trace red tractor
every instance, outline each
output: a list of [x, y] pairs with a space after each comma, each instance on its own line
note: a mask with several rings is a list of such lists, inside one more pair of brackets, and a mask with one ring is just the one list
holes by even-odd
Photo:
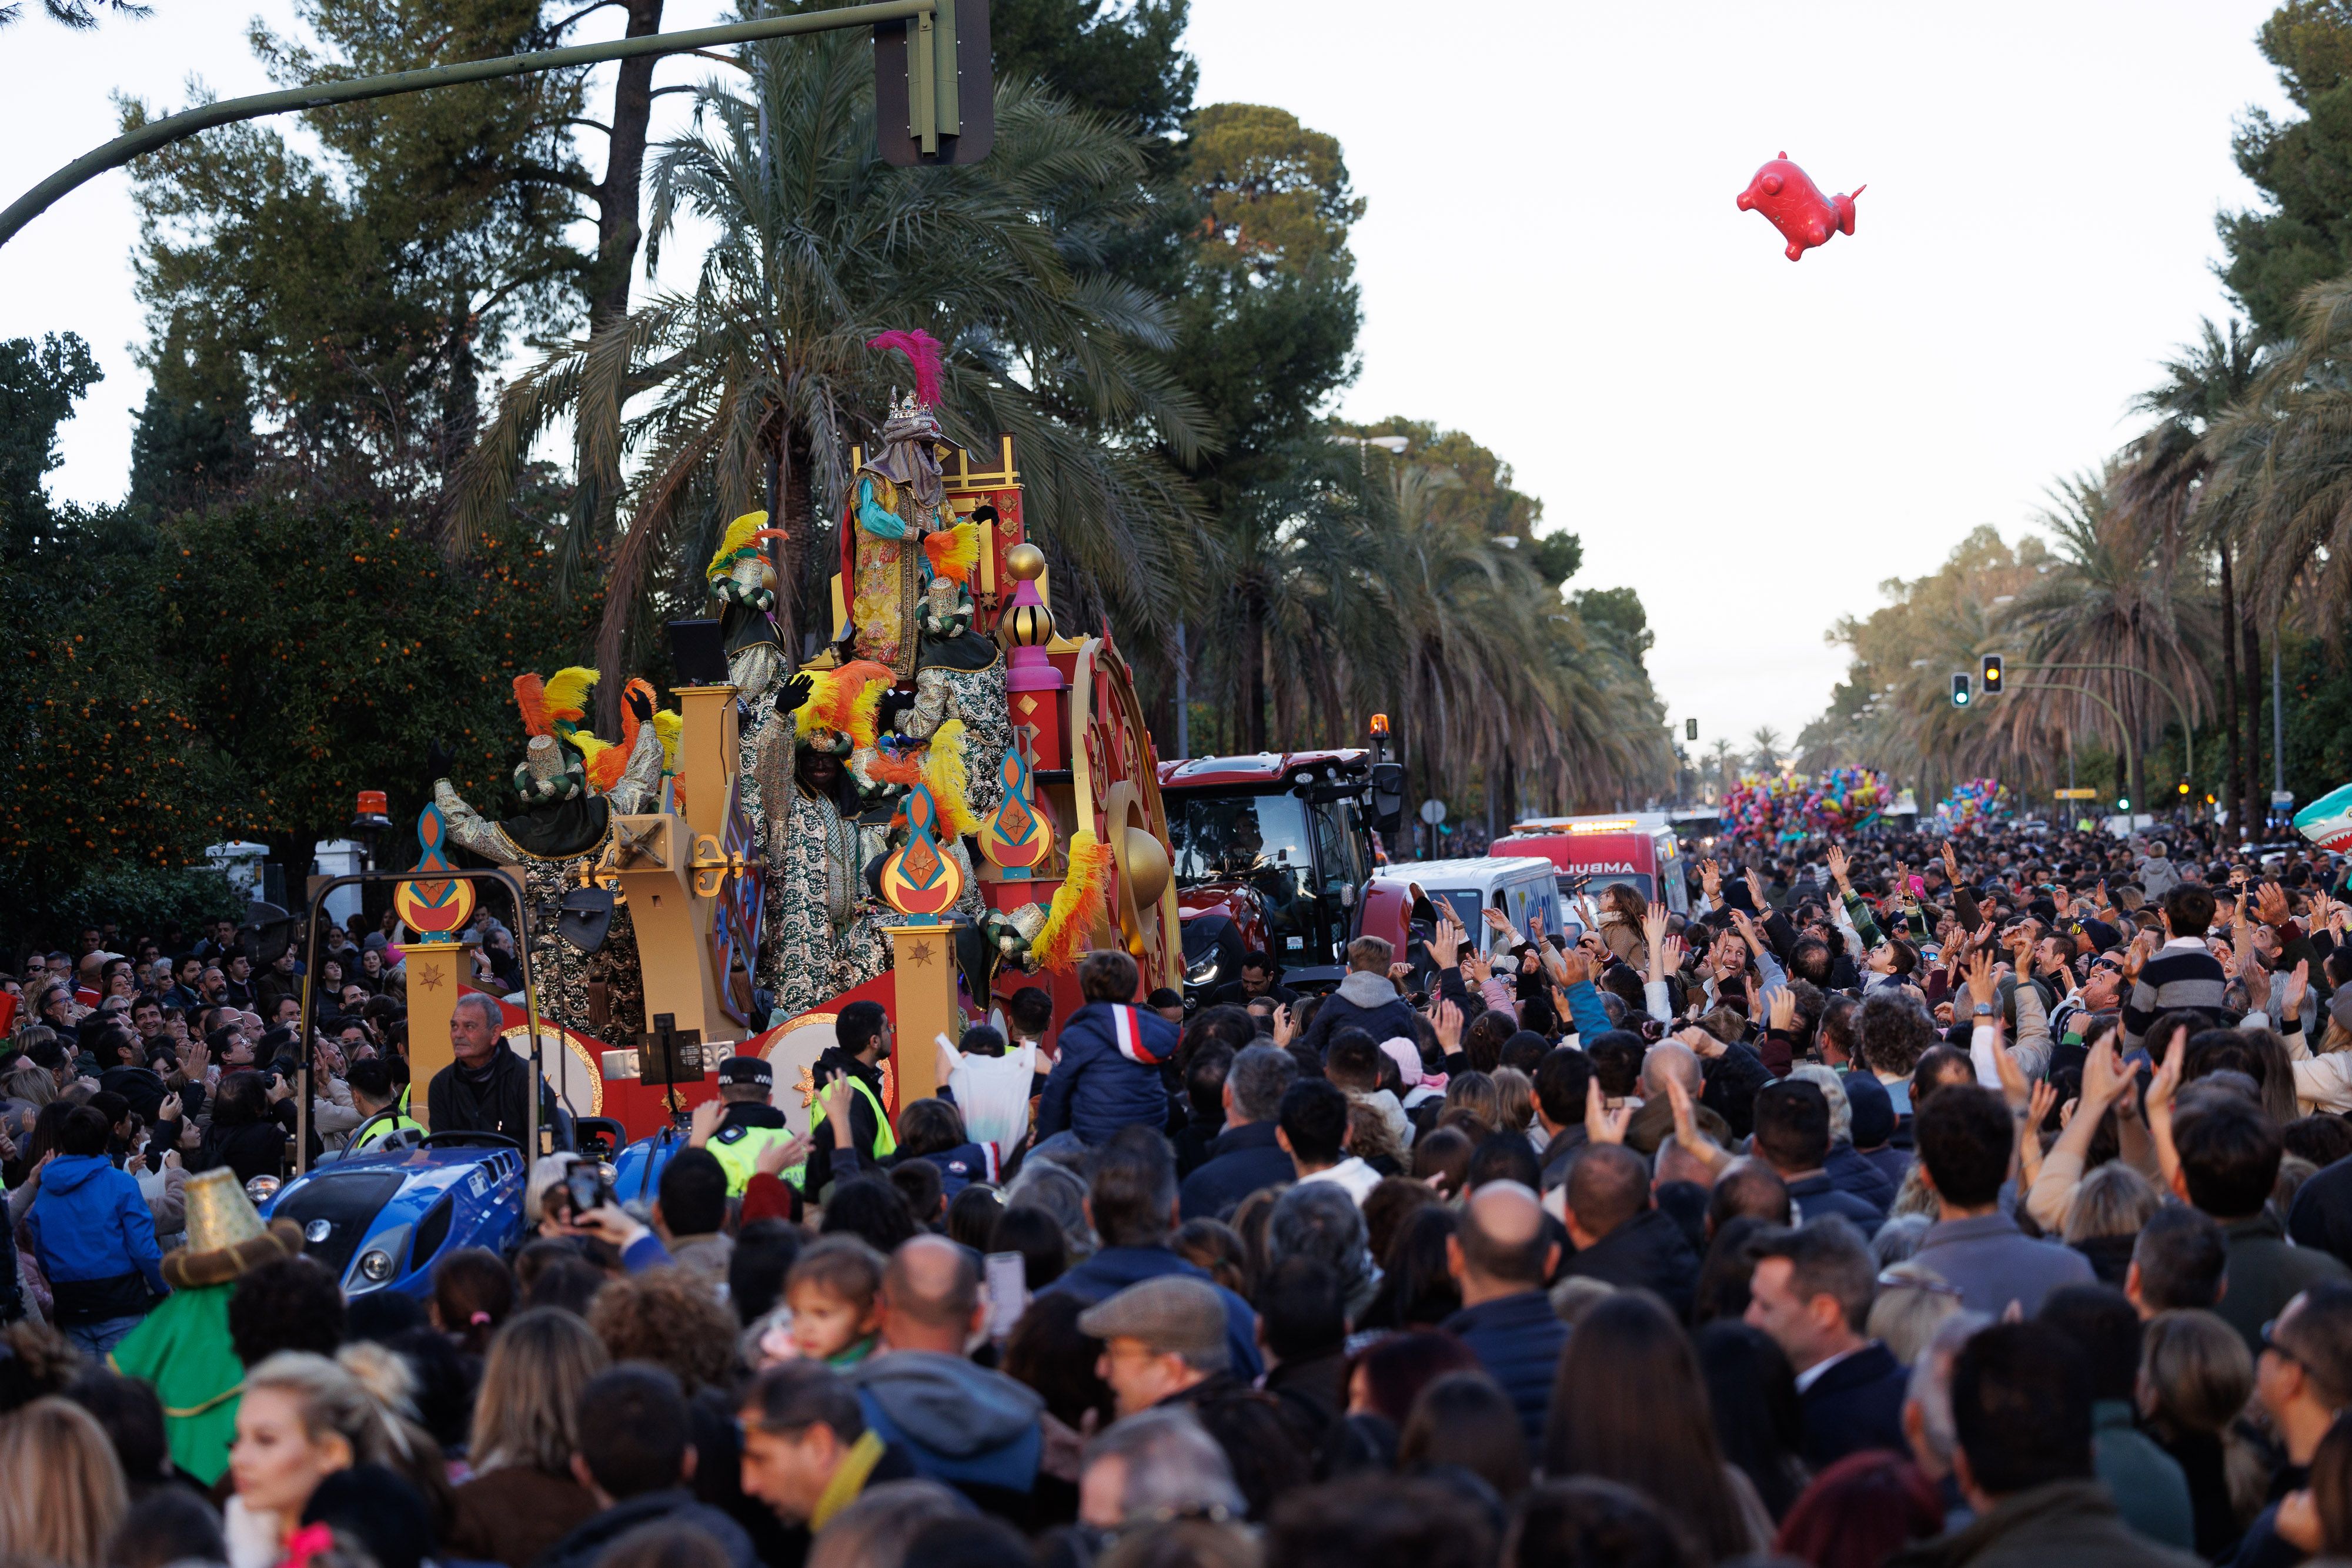
[[1214, 990], [1238, 978], [1242, 956], [1255, 950], [1273, 956], [1286, 986], [1308, 992], [1331, 990], [1345, 973], [1345, 946], [1361, 930], [1363, 891], [1381, 856], [1380, 837], [1395, 833], [1403, 806], [1404, 768], [1390, 758], [1385, 716], [1374, 716], [1370, 747], [1261, 754], [1160, 763], [1157, 771], [1167, 816], [1180, 912], [1187, 1008], [1202, 1006]]

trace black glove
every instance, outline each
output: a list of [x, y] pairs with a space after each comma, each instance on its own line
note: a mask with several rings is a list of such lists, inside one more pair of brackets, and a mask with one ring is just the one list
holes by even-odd
[[812, 677], [804, 674], [793, 676], [784, 685], [777, 701], [776, 711], [782, 713], [795, 712], [807, 701], [813, 691], [814, 684]]
[[630, 711], [642, 725], [651, 723], [655, 713], [655, 706], [650, 695], [642, 688], [633, 687], [625, 691], [625, 700]]
[[970, 517], [971, 521], [978, 523], [987, 523], [996, 521], [999, 515], [993, 506], [984, 503], [974, 508]]
[[918, 700], [917, 694], [893, 688], [884, 693], [878, 700], [877, 709], [877, 731], [886, 733], [891, 730], [897, 716], [914, 707]]
[[447, 777], [456, 759], [455, 754], [436, 738], [428, 742], [427, 756], [428, 776], [436, 780]]

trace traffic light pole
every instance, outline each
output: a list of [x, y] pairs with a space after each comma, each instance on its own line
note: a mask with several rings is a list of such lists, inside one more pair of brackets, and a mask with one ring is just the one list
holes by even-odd
[[[2189, 776], [2193, 789], [2194, 773], [2193, 750], [2193, 732], [2187, 709], [2178, 694], [2150, 673], [2137, 666], [2109, 663], [2072, 663], [2028, 664], [2018, 667], [2029, 672], [2045, 670], [2098, 671], [2124, 673], [2140, 675], [2172, 700], [2184, 737], [2184, 769]], [[2142, 788], [2142, 781], [2135, 779], [2134, 789]], [[2192, 817], [2194, 813], [2194, 797], [2192, 792]]]
[[[344, 80], [330, 81], [202, 105], [147, 123], [84, 155], [53, 174], [0, 213], [0, 245], [4, 245], [55, 202], [98, 175], [138, 157], [217, 126], [278, 114], [547, 71], [653, 56], [676, 54], [840, 29], [917, 21], [927, 39], [944, 13], [942, 0], [883, 0], [835, 9], [799, 13], [718, 26], [647, 36]], [[930, 57], [917, 59], [928, 85], [937, 74]], [[932, 128], [926, 138], [926, 151], [939, 133]], [[945, 0], [944, 15], [951, 17], [953, 0]], [[953, 48], [951, 24], [946, 48]], [[918, 116], [930, 105], [918, 102]]]

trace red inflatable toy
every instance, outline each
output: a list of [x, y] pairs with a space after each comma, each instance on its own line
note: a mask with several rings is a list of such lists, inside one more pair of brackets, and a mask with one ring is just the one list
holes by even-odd
[[1853, 193], [1825, 197], [1810, 177], [1782, 152], [1760, 167], [1737, 202], [1740, 211], [1759, 210], [1788, 241], [1785, 254], [1792, 262], [1800, 259], [1804, 250], [1824, 245], [1833, 233], [1854, 234], [1855, 200], [1864, 187], [1858, 186]]

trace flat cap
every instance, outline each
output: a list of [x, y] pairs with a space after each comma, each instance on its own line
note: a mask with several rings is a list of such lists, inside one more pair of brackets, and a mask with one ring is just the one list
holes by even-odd
[[1212, 1372], [1225, 1370], [1230, 1362], [1225, 1306], [1215, 1287], [1204, 1280], [1186, 1275], [1162, 1275], [1131, 1285], [1078, 1315], [1079, 1331], [1096, 1339], [1129, 1338], [1140, 1341], [1157, 1354], [1179, 1354], [1198, 1370]]

